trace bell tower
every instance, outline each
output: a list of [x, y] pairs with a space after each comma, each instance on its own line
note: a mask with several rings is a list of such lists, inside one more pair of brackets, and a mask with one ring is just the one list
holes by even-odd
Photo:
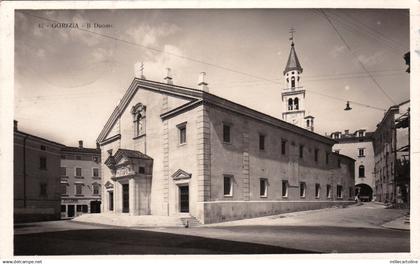
[[305, 105], [305, 90], [301, 82], [301, 76], [303, 69], [301, 66], [296, 53], [293, 35], [296, 30], [292, 29], [290, 31], [291, 36], [289, 39], [291, 42], [291, 47], [287, 63], [285, 68], [283, 72], [285, 82], [284, 87], [282, 90], [282, 102], [283, 106], [282, 119], [285, 121], [301, 127], [306, 128], [313, 131], [313, 116], [310, 122], [310, 126], [309, 127], [305, 121], [306, 116]]

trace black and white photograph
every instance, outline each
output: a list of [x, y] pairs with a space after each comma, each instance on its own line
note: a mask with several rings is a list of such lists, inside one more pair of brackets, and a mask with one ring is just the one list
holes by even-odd
[[92, 0], [89, 6], [83, 5], [19, 7], [8, 13], [13, 24], [10, 85], [3, 86], [1, 95], [12, 100], [2, 107], [2, 124], [11, 151], [2, 150], [2, 177], [8, 178], [10, 239], [9, 254], [1, 257], [4, 261], [18, 257], [79, 256], [210, 255], [311, 256], [331, 257], [350, 253], [382, 259], [387, 263], [417, 263], [413, 229], [416, 200], [413, 194], [413, 174], [410, 164], [411, 156], [419, 154], [410, 147], [413, 137], [411, 115], [416, 109], [410, 80], [418, 67], [410, 65], [410, 55], [417, 57], [418, 53], [412, 49], [419, 31], [413, 29], [413, 17], [418, 20], [419, 12], [408, 5], [395, 7], [377, 5], [373, 8], [308, 6], [238, 6], [220, 7], [202, 5], [156, 6], [96, 6]]

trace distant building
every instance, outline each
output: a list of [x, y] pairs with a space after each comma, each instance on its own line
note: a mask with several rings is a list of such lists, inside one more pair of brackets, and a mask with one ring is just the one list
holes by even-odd
[[60, 149], [65, 146], [47, 139], [32, 135], [18, 130], [18, 123], [14, 120], [14, 222], [21, 222], [32, 221], [55, 220], [60, 219]]
[[374, 169], [375, 163], [373, 147], [373, 132], [368, 132], [364, 129], [360, 129], [351, 134], [347, 129], [344, 133], [340, 132], [333, 132], [330, 137], [339, 142], [333, 146], [333, 151], [350, 157], [355, 160], [355, 169], [354, 173], [355, 177], [355, 195], [358, 196], [361, 201], [370, 201], [374, 198], [375, 182], [375, 176]]
[[[287, 111], [285, 119], [299, 122], [294, 125], [212, 94], [202, 74], [198, 89], [174, 85], [171, 76], [167, 75], [164, 83], [146, 80], [141, 73], [139, 78], [135, 78], [104, 126], [97, 140], [101, 147], [102, 167], [102, 211], [109, 213], [136, 215], [166, 215], [184, 217], [194, 217], [202, 223], [208, 223], [347, 204], [354, 202], [354, 160], [349, 157], [331, 152], [336, 141], [305, 129], [304, 116], [300, 111], [302, 95], [300, 89], [283, 95], [283, 101], [287, 102], [295, 96], [299, 107]], [[299, 82], [299, 68], [296, 62], [296, 69], [287, 69], [285, 79], [294, 77], [295, 85]], [[296, 106], [294, 98], [292, 106]]]
[[64, 147], [61, 151], [61, 169], [60, 173], [61, 179], [61, 218], [71, 218], [86, 213], [100, 213], [101, 197], [101, 173], [100, 169], [101, 155], [99, 148], [87, 148], [83, 147], [83, 141], [79, 141], [79, 147]]
[[410, 148], [410, 140], [409, 136], [410, 122], [409, 101], [390, 107], [377, 127], [373, 135], [374, 142], [375, 164], [375, 191], [377, 201], [388, 203], [409, 204], [410, 182], [410, 158], [409, 154]]

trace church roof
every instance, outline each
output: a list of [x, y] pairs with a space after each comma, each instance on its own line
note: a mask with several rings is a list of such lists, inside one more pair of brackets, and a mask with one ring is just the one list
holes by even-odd
[[169, 84], [152, 81], [144, 79], [134, 78], [134, 79], [126, 93], [116, 107], [103, 128], [97, 139], [100, 144], [105, 141], [114, 124], [115, 124], [127, 107], [134, 96], [138, 89], [143, 89], [169, 95], [180, 98], [186, 99], [188, 102], [180, 107], [161, 114], [161, 118], [165, 119], [184, 111], [186, 111], [200, 104], [204, 104], [220, 107], [242, 115], [247, 116], [272, 125], [283, 128], [296, 134], [304, 135], [318, 141], [333, 145], [337, 142], [332, 139], [303, 128], [296, 126], [285, 121], [260, 112], [245, 106], [207, 92], [200, 90]]
[[297, 71], [303, 72], [303, 68], [301, 66], [299, 61], [294, 47], [294, 43], [292, 42], [289, 56], [285, 69], [283, 73], [284, 74], [287, 72], [294, 70], [299, 70]]

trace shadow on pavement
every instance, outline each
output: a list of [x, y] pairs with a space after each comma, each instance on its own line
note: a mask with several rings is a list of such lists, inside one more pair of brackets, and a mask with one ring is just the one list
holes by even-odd
[[138, 255], [149, 254], [292, 254], [313, 253], [315, 252], [251, 243], [230, 241], [226, 240], [206, 238], [195, 236], [182, 235], [151, 231], [119, 229], [95, 229], [91, 230], [76, 230], [16, 235], [14, 237], [14, 255], [87, 255], [130, 254]]

